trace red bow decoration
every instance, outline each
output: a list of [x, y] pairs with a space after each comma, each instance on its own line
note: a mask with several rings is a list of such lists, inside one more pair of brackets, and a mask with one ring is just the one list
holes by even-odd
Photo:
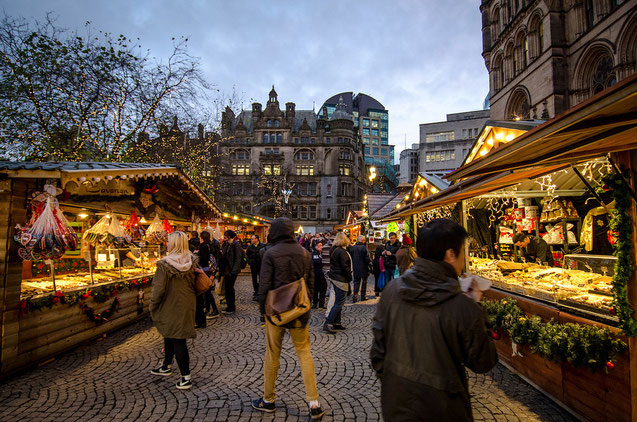
[[160, 191], [156, 184], [148, 188], [144, 188], [143, 191], [149, 193], [154, 194]]

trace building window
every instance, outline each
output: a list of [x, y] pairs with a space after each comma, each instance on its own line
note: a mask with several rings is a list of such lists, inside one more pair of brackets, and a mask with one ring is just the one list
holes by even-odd
[[387, 154], [387, 148], [381, 148], [381, 155], [386, 156]]
[[275, 128], [279, 127], [279, 122], [278, 120], [274, 120], [274, 126]]
[[275, 155], [279, 154], [279, 148], [265, 148], [265, 155]]
[[379, 130], [377, 129], [372, 129], [371, 131], [371, 135], [374, 136], [379, 136]]
[[269, 135], [268, 133], [264, 133], [263, 138], [263, 142], [264, 144], [268, 144], [269, 142]]
[[370, 138], [365, 137], [364, 139], [363, 137], [363, 144], [368, 145], [370, 142]]
[[340, 164], [339, 167], [339, 175], [348, 176], [351, 174], [350, 170], [350, 166], [346, 164]]
[[370, 125], [370, 120], [368, 118], [364, 118], [363, 121], [363, 126], [365, 127], [369, 127]]
[[299, 175], [310, 175], [310, 176], [314, 175], [314, 166], [312, 165], [297, 165], [296, 168], [296, 174]]
[[372, 145], [379, 145], [379, 139], [377, 138], [372, 138]]
[[304, 220], [308, 219], [307, 218], [307, 207], [305, 206], [299, 206], [299, 219]]
[[377, 120], [372, 120], [371, 123], [371, 127], [374, 128], [378, 128], [379, 126], [379, 121]]
[[272, 127], [272, 122], [271, 120], [267, 120], [267, 124], [265, 125], [269, 128]]
[[366, 146], [365, 145], [364, 150], [365, 154], [368, 155], [370, 154], [370, 147]]
[[372, 147], [372, 155], [379, 155], [379, 149], [378, 147], [374, 147], [373, 149]]
[[331, 220], [332, 218], [331, 212], [331, 208], [327, 208], [326, 211], [326, 218], [327, 220]]
[[282, 135], [283, 134], [279, 133], [277, 135], [277, 143], [280, 144], [282, 143]]
[[593, 26], [594, 22], [594, 9], [593, 0], [585, 0], [584, 5], [585, 10], [586, 28], [587, 30], [591, 28]]
[[234, 160], [250, 160], [250, 152], [246, 150], [236, 150], [231, 153], [230, 158]]
[[370, 129], [366, 128], [363, 128], [363, 135], [365, 135], [369, 136], [370, 134]]
[[239, 175], [241, 176], [250, 174], [250, 165], [248, 164], [233, 164], [232, 167], [232, 175]]
[[339, 159], [347, 159], [347, 160], [351, 159], [351, 156], [349, 151], [340, 151], [339, 154]]
[[296, 160], [314, 160], [314, 153], [311, 151], [307, 150], [298, 151], [295, 157]]
[[311, 144], [315, 144], [316, 143], [316, 139], [315, 138], [311, 138], [310, 142]]
[[[326, 196], [328, 197], [332, 197], [332, 185], [330, 184], [328, 184], [326, 188]], [[329, 217], [328, 218], [329, 220]]]
[[337, 143], [340, 144], [344, 143], [343, 142], [343, 138], [342, 137], [338, 137], [337, 139]]
[[449, 131], [447, 132], [443, 132], [427, 134], [426, 137], [426, 143], [440, 142], [449, 141], [453, 141], [454, 139], [454, 133], [453, 131]]
[[276, 176], [281, 175], [281, 165], [275, 164], [267, 164], [263, 165], [263, 174], [268, 176], [270, 175], [274, 175]]
[[294, 143], [297, 144], [299, 143], [299, 138], [294, 137], [296, 138], [294, 138]]
[[317, 218], [317, 207], [314, 205], [310, 206], [309, 207], [309, 219], [314, 220]]

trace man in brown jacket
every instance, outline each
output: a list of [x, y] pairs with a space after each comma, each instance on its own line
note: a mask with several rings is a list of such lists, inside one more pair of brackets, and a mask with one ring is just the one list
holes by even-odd
[[485, 312], [479, 304], [480, 294], [476, 289], [471, 297], [461, 292], [458, 277], [464, 266], [464, 242], [468, 234], [463, 227], [448, 219], [435, 219], [418, 231], [417, 246], [418, 256], [412, 269], [386, 287], [380, 299], [372, 325], [374, 340], [371, 351], [371, 363], [381, 381], [381, 403], [383, 416], [386, 421], [471, 421], [472, 417], [469, 392], [465, 367], [479, 373], [488, 372], [497, 362], [496, 350], [485, 324]]
[[[252, 406], [257, 410], [265, 412], [275, 412], [275, 387], [279, 366], [279, 362], [284, 334], [288, 330], [299, 360], [307, 398], [310, 408], [310, 415], [312, 419], [320, 419], [324, 413], [319, 403], [315, 372], [310, 347], [309, 335], [307, 326], [310, 315], [309, 311], [297, 319], [283, 326], [278, 326], [272, 323], [268, 316], [266, 324], [266, 352], [264, 366], [264, 397], [252, 401]], [[292, 221], [287, 218], [278, 218], [272, 223], [269, 233], [268, 239], [272, 246], [265, 252], [261, 266], [259, 289], [259, 300], [261, 315], [265, 314], [265, 304], [267, 295], [269, 291], [303, 278], [307, 285], [310, 297], [312, 297], [314, 288], [314, 273], [310, 253], [296, 242], [294, 236], [294, 227]]]

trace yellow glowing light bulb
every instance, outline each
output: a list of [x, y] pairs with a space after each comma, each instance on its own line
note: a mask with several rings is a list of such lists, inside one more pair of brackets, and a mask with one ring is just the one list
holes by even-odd
[[505, 140], [508, 142], [514, 139], [516, 137], [512, 134], [510, 134], [506, 136]]
[[487, 144], [491, 146], [495, 145], [494, 144], [494, 142], [492, 138], [490, 138], [487, 140]]
[[495, 139], [497, 140], [501, 140], [505, 137], [504, 136], [502, 133], [498, 133], [495, 135]]
[[487, 150], [483, 148], [480, 152], [480, 156], [485, 156], [488, 152]]

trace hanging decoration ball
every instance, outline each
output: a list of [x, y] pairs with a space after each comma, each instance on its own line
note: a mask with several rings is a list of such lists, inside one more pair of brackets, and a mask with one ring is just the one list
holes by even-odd
[[606, 367], [609, 369], [613, 369], [615, 366], [613, 362], [609, 361], [606, 363]]
[[501, 339], [501, 335], [500, 333], [496, 331], [492, 331], [491, 333], [491, 337], [495, 340], [499, 340]]

